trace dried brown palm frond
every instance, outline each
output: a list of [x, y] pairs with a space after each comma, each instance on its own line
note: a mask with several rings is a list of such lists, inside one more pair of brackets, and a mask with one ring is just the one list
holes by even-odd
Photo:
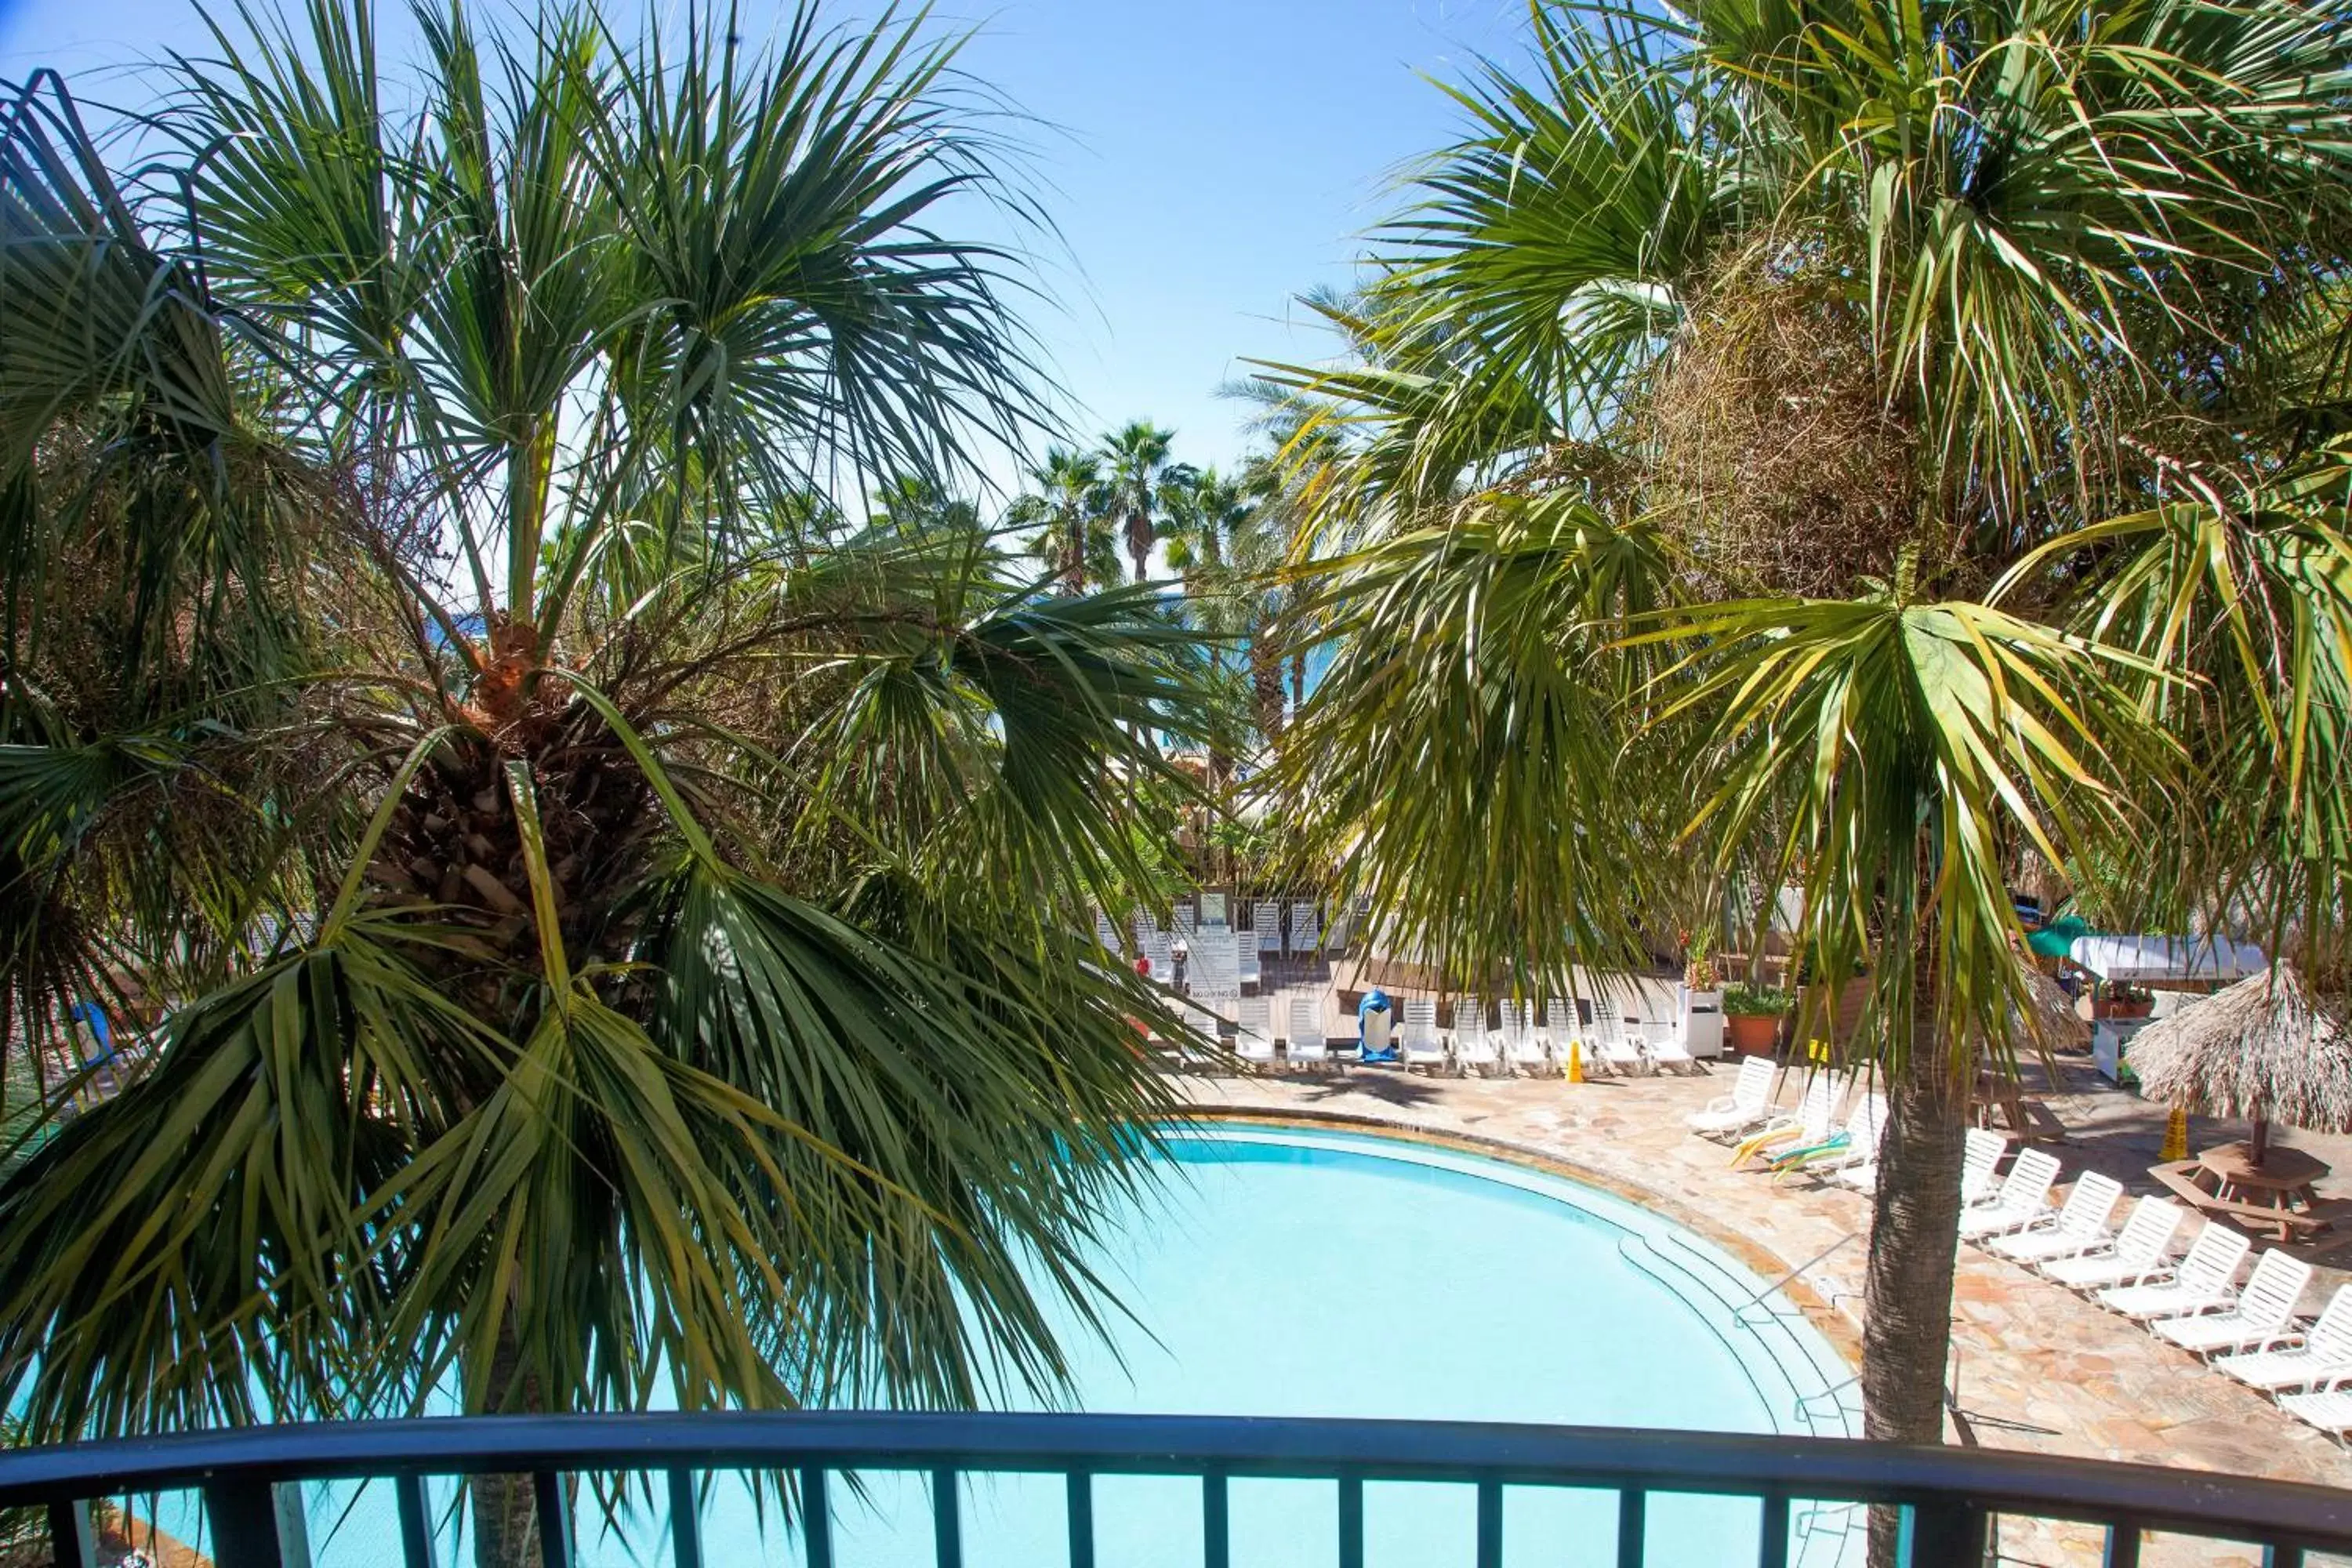
[[1650, 377], [1639, 411], [1654, 459], [1653, 491], [1662, 518], [1685, 542], [1702, 575], [1733, 593], [1759, 591], [1818, 598], [1849, 593], [1858, 578], [1890, 576], [1899, 550], [1915, 540], [1917, 461], [1916, 436], [1887, 407], [1869, 340], [1869, 318], [1844, 281], [1811, 268], [1791, 275], [1765, 254], [1743, 249], [1728, 258], [1694, 296], [1674, 347]]

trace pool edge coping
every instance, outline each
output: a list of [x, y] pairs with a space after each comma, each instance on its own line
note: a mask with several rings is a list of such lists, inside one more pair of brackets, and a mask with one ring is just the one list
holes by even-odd
[[1521, 1143], [1481, 1133], [1431, 1128], [1389, 1117], [1318, 1110], [1192, 1105], [1166, 1118], [1167, 1122], [1226, 1121], [1272, 1127], [1365, 1129], [1458, 1152], [1500, 1159], [1547, 1175], [1591, 1186], [1692, 1231], [1728, 1253], [1788, 1299], [1852, 1372], [1861, 1371], [1861, 1334], [1859, 1323], [1822, 1298], [1801, 1276], [1783, 1279], [1796, 1266], [1745, 1235], [1725, 1227], [1654, 1190]]

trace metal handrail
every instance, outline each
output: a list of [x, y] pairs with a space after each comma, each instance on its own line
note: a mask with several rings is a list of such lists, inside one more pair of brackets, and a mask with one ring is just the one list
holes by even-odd
[[[2133, 1562], [2141, 1531], [2160, 1530], [2262, 1545], [2278, 1568], [2300, 1564], [2306, 1550], [2352, 1551], [2352, 1491], [2267, 1479], [2015, 1452], [1706, 1432], [1389, 1420], [980, 1413], [722, 1413], [479, 1417], [285, 1425], [0, 1451], [0, 1506], [48, 1505], [61, 1566], [87, 1558], [87, 1524], [72, 1516], [90, 1498], [187, 1488], [203, 1489], [221, 1568], [280, 1568], [270, 1487], [291, 1481], [393, 1478], [403, 1491], [404, 1527], [422, 1476], [533, 1472], [549, 1498], [563, 1473], [667, 1472], [674, 1495], [690, 1496], [694, 1473], [713, 1470], [793, 1470], [817, 1499], [829, 1471], [915, 1469], [949, 1482], [963, 1472], [1060, 1473], [1071, 1479], [1074, 1543], [1082, 1487], [1094, 1475], [1200, 1476], [1205, 1521], [1223, 1531], [1226, 1480], [1235, 1477], [1339, 1480], [1341, 1545], [1362, 1541], [1361, 1488], [1364, 1481], [1467, 1481], [1480, 1490], [1478, 1563], [1499, 1563], [1502, 1486], [1614, 1489], [1637, 1529], [1618, 1561], [1639, 1564], [1641, 1501], [1651, 1491], [1754, 1496], [1766, 1505], [1759, 1563], [1785, 1563], [1789, 1502], [1906, 1504], [1914, 1521], [1911, 1561], [1919, 1567], [1980, 1560], [1986, 1517], [2011, 1513], [2108, 1526], [2111, 1562]], [[680, 1568], [701, 1561], [690, 1518], [677, 1524]], [[1208, 1542], [1207, 1562], [1225, 1562], [1222, 1536]]]

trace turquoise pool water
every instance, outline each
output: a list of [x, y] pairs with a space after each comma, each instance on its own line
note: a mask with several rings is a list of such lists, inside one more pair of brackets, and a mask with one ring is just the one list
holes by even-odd
[[[1726, 1254], [1635, 1205], [1526, 1169], [1402, 1141], [1340, 1132], [1231, 1128], [1189, 1131], [1172, 1141], [1171, 1178], [1100, 1260], [1134, 1319], [1108, 1344], [1069, 1329], [1078, 1407], [1097, 1411], [1457, 1418], [1845, 1435], [1858, 1429], [1846, 1367], [1794, 1310], [1772, 1297], [1745, 1307], [1764, 1284]], [[1096, 1511], [1102, 1568], [1157, 1568], [1201, 1562], [1197, 1483], [1108, 1478], [1097, 1482]], [[976, 1568], [1025, 1568], [1066, 1561], [1059, 1478], [973, 1478], [963, 1500], [967, 1561]], [[1231, 1499], [1236, 1568], [1335, 1565], [1334, 1488], [1327, 1483], [1234, 1481]], [[1377, 1485], [1367, 1488], [1367, 1563], [1381, 1568], [1470, 1563], [1474, 1502], [1466, 1487]], [[842, 1568], [910, 1568], [931, 1562], [929, 1496], [917, 1478], [871, 1476], [863, 1500], [835, 1490], [837, 1560]], [[1513, 1489], [1506, 1496], [1506, 1561], [1517, 1565], [1613, 1562], [1614, 1500], [1596, 1494]], [[1651, 1506], [1650, 1562], [1675, 1564], [1754, 1562], [1757, 1507], [1737, 1500], [1657, 1498]], [[380, 1489], [320, 1490], [309, 1511], [319, 1568], [392, 1568], [399, 1555], [390, 1497]], [[708, 1552], [714, 1564], [801, 1563], [797, 1537], [759, 1521], [740, 1482], [718, 1484], [703, 1510]], [[665, 1560], [667, 1512], [657, 1504], [613, 1531], [583, 1509], [581, 1562], [614, 1567]], [[1794, 1561], [1815, 1566], [1861, 1559], [1849, 1511], [1799, 1510]], [[438, 1546], [443, 1565], [471, 1563], [453, 1517]]]

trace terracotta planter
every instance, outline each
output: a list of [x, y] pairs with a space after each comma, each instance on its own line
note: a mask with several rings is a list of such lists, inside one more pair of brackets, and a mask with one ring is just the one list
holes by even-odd
[[1744, 1056], [1772, 1056], [1776, 1049], [1780, 1018], [1774, 1016], [1745, 1014], [1731, 1014], [1725, 1016], [1726, 1042], [1733, 1052]]

